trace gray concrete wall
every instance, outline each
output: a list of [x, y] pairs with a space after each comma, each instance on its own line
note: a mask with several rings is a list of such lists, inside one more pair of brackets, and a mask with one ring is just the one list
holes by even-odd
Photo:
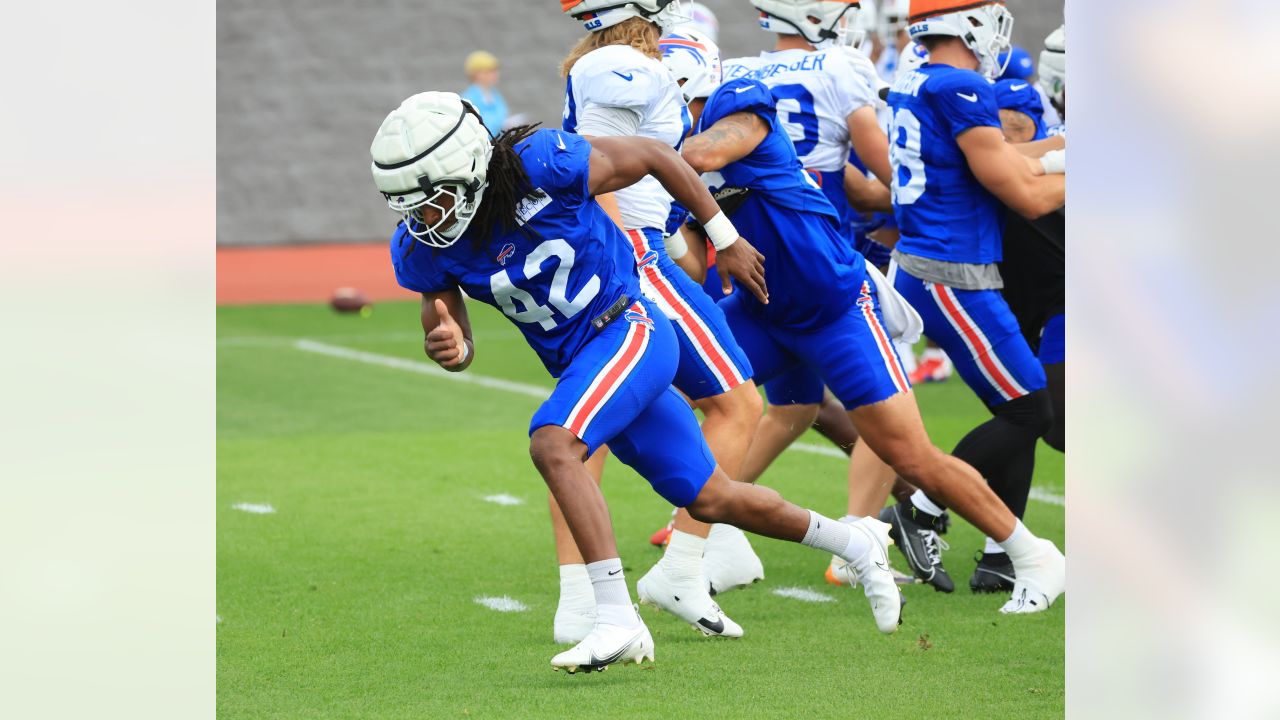
[[[374, 189], [368, 171], [368, 146], [380, 120], [404, 97], [425, 89], [461, 90], [465, 84], [460, 64], [467, 53], [480, 47], [496, 53], [504, 64], [501, 89], [513, 111], [557, 127], [563, 103], [563, 82], [558, 75], [558, 62], [582, 33], [581, 26], [561, 14], [555, 0], [220, 0], [217, 5], [218, 244], [239, 245], [380, 240], [396, 222]], [[757, 53], [770, 39], [756, 27], [756, 14], [747, 0], [703, 0], [720, 17], [722, 50], [727, 57]], [[1043, 37], [1062, 20], [1062, 0], [1008, 0], [1017, 19], [1015, 41], [1037, 54]]]

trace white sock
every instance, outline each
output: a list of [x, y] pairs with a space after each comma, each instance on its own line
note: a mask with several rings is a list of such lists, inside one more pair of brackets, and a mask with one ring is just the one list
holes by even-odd
[[612, 558], [587, 564], [586, 569], [591, 581], [596, 603], [599, 623], [621, 625], [625, 627], [632, 626], [640, 621], [631, 602], [631, 598], [626, 583], [620, 558]]
[[707, 539], [673, 529], [667, 548], [659, 563], [670, 578], [674, 580], [695, 580], [704, 577], [703, 560]]
[[848, 524], [828, 518], [810, 510], [810, 523], [802, 544], [837, 555], [849, 562], [855, 562], [865, 558], [870, 548], [870, 540], [864, 533], [852, 531]]
[[984, 553], [989, 554], [1001, 554], [1005, 552], [1003, 548], [995, 541], [991, 537], [986, 537], [985, 542]]
[[945, 511], [933, 502], [922, 490], [917, 489], [911, 496], [910, 500], [913, 506], [919, 510], [935, 517], [939, 516]]
[[593, 590], [593, 586], [585, 563], [559, 565], [560, 585], [560, 607], [573, 610], [594, 609], [596, 603]]
[[1020, 519], [1018, 520], [1012, 533], [1008, 538], [998, 544], [1010, 557], [1016, 564], [1019, 560], [1035, 556], [1039, 550], [1037, 542], [1038, 538], [1027, 529]]

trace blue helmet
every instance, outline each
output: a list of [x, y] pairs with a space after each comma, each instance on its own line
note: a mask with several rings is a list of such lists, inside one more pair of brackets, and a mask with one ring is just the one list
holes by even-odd
[[1001, 53], [998, 62], [1006, 68], [999, 79], [1004, 80], [1008, 79], [1025, 80], [1032, 76], [1035, 71], [1034, 63], [1029, 53], [1021, 47], [1015, 46], [1005, 53]]

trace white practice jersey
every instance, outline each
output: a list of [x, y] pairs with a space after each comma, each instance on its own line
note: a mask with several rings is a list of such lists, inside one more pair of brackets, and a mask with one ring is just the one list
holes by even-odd
[[758, 57], [737, 58], [723, 61], [725, 81], [742, 77], [752, 77], [768, 86], [775, 99], [779, 119], [791, 139], [804, 166], [817, 171], [832, 172], [842, 169], [849, 158], [850, 146], [847, 117], [864, 106], [873, 105], [872, 90], [851, 64], [841, 47], [826, 50], [806, 51], [798, 49], [763, 53]]
[[[583, 56], [574, 65], [567, 80], [563, 127], [565, 131], [576, 133], [585, 128], [583, 134], [607, 135], [618, 134], [620, 126], [635, 127], [631, 134], [655, 139], [678, 148], [692, 124], [678, 84], [667, 68], [658, 60], [649, 57], [629, 46], [613, 45], [597, 49]], [[663, 229], [670, 211], [671, 197], [654, 177], [647, 176], [638, 182], [615, 193], [624, 226], [628, 229], [652, 228]], [[618, 119], [616, 123], [590, 123], [593, 114]]]

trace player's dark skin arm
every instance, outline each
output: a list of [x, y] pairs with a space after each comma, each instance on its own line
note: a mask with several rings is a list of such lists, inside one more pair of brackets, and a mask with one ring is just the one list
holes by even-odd
[[[448, 371], [459, 372], [469, 367], [475, 356], [472, 332], [466, 307], [461, 293], [457, 288], [446, 291], [422, 294], [421, 307], [421, 322], [425, 333], [424, 350], [429, 358]], [[466, 360], [462, 361], [464, 343], [468, 350]]]
[[[640, 137], [591, 137], [589, 190], [593, 195], [615, 191], [631, 185], [647, 175], [655, 177], [676, 200], [691, 211], [699, 222], [706, 223], [720, 212], [719, 207], [694, 170], [669, 146], [653, 139]], [[730, 276], [736, 279], [763, 303], [769, 302], [764, 275], [764, 257], [743, 238], [739, 238], [719, 253], [717, 265], [726, 295], [731, 291]]]

